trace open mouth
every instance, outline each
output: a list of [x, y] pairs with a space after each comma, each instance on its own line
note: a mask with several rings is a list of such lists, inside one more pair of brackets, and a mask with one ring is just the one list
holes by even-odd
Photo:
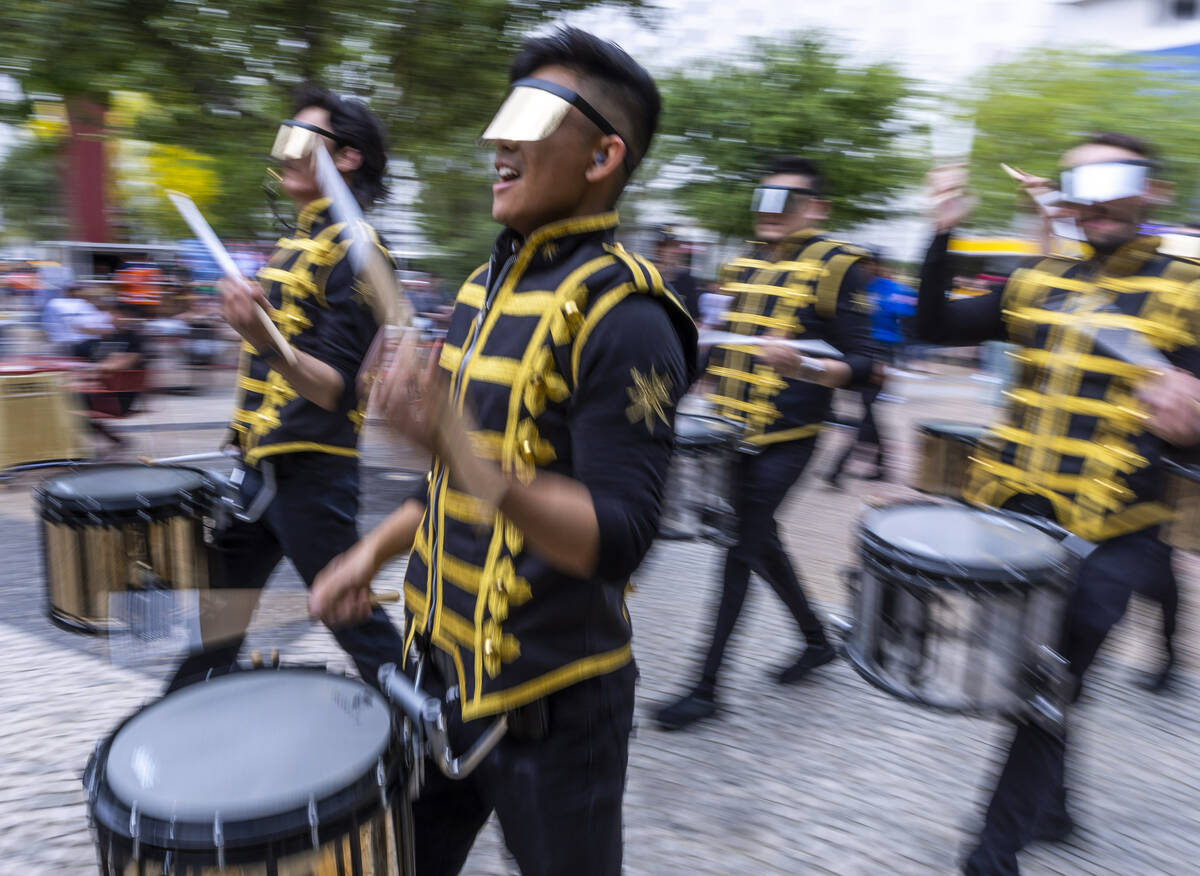
[[506, 184], [514, 182], [521, 177], [520, 171], [511, 165], [505, 163], [497, 162], [495, 166], [497, 172], [499, 184]]

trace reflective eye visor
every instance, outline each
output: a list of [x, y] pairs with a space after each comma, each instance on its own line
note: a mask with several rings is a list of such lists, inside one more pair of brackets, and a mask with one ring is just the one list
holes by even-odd
[[281, 123], [270, 156], [280, 161], [301, 159], [311, 154], [318, 135], [330, 138], [340, 146], [346, 143], [332, 132], [315, 125], [295, 120], [287, 120]]
[[815, 191], [809, 188], [803, 188], [773, 185], [761, 185], [754, 190], [751, 207], [751, 211], [755, 213], [780, 214], [788, 213], [795, 203], [792, 197], [812, 197], [816, 195]]
[[1123, 161], [1088, 164], [1063, 171], [1061, 175], [1061, 203], [1089, 205], [1145, 195], [1151, 164], [1147, 162], [1135, 161]]
[[606, 135], [620, 137], [627, 147], [623, 165], [631, 175], [636, 166], [630, 151], [630, 141], [618, 132], [608, 120], [579, 94], [570, 89], [556, 83], [528, 76], [513, 82], [507, 97], [479, 139], [481, 143], [502, 140], [521, 142], [536, 142], [550, 136], [561, 124], [572, 106], [576, 108]]

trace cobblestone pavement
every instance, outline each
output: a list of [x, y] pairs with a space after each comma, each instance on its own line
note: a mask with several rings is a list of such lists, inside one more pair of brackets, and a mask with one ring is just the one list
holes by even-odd
[[[728, 655], [720, 717], [681, 735], [660, 732], [648, 716], [692, 681], [714, 605], [720, 554], [711, 546], [661, 541], [639, 571], [630, 603], [641, 682], [625, 805], [627, 874], [929, 874], [950, 873], [970, 835], [1007, 731], [997, 722], [936, 714], [899, 703], [865, 684], [844, 662], [831, 665], [797, 687], [779, 687], [769, 671], [792, 658], [800, 642], [773, 593], [755, 585]], [[6, 603], [0, 622], [0, 703], [6, 718], [0, 734], [0, 875], [95, 872], [79, 777], [89, 751], [121, 718], [158, 694], [160, 676], [113, 667], [104, 658], [104, 643], [57, 630], [44, 619], [42, 571], [29, 475], [0, 488], [0, 596]], [[1194, 586], [1198, 571], [1193, 556], [1178, 557], [1185, 597], [1183, 679], [1172, 695], [1155, 697], [1132, 685], [1133, 673], [1157, 660], [1156, 611], [1137, 604], [1099, 661], [1074, 723], [1073, 808], [1081, 830], [1066, 844], [1033, 846], [1022, 858], [1026, 874], [1182, 874], [1200, 872], [1200, 841], [1195, 814], [1200, 808], [1200, 688]], [[902, 498], [915, 445], [911, 422], [933, 418], [986, 422], [994, 410], [982, 402], [992, 388], [959, 374], [905, 379], [890, 389], [904, 400], [883, 405], [883, 425], [896, 457], [891, 482], [848, 481], [845, 491], [822, 490], [811, 473], [790, 497], [783, 516], [785, 538], [817, 601], [830, 611], [845, 603], [839, 572], [853, 561], [852, 528], [865, 494]], [[125, 455], [186, 453], [214, 446], [228, 398], [216, 393], [199, 399], [164, 399], [152, 414], [131, 423]], [[392, 448], [377, 431], [366, 437], [363, 526], [374, 525], [420, 462]], [[313, 627], [286, 635], [252, 630], [249, 647], [280, 645], [286, 662], [319, 663], [353, 671], [326, 631]], [[493, 823], [482, 834], [464, 872], [478, 876], [515, 873]], [[811, 470], [821, 472], [850, 433], [831, 428]], [[291, 568], [281, 570], [271, 587], [296, 587]], [[400, 581], [403, 563], [387, 567], [381, 587]], [[853, 413], [852, 398], [839, 403]]]

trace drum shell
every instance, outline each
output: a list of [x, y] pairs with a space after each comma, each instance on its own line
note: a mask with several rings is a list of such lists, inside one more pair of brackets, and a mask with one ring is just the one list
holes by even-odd
[[713, 417], [679, 414], [676, 419], [676, 435], [675, 450], [664, 488], [659, 534], [663, 538], [690, 540], [706, 540], [726, 547], [736, 541], [736, 514], [732, 505], [732, 500], [738, 452], [739, 430], [735, 424]]
[[845, 643], [847, 657], [858, 672], [872, 684], [905, 701], [950, 712], [986, 715], [1014, 715], [1022, 712], [1031, 693], [1031, 675], [1046, 650], [1058, 647], [1067, 591], [1074, 566], [1060, 558], [1037, 570], [955, 568], [950, 564], [922, 560], [888, 548], [868, 533], [860, 532], [859, 548], [863, 566], [855, 578], [854, 623]]
[[[241, 876], [316, 876], [350, 874], [409, 874], [411, 870], [411, 810], [408, 791], [409, 766], [395, 731], [377, 766], [337, 793], [313, 802], [317, 818], [317, 843], [314, 848], [309, 810], [299, 809], [250, 820], [228, 822], [221, 825], [222, 849], [218, 854], [212, 823], [170, 822], [135, 814], [108, 786], [103, 767], [119, 731], [141, 711], [125, 720], [91, 755], [84, 773], [89, 820], [93, 828], [101, 873], [110, 876], [157, 873], [202, 874], [237, 874]], [[253, 671], [326, 674], [323, 667]]]
[[1164, 460], [1164, 469], [1166, 473], [1165, 502], [1174, 512], [1173, 518], [1162, 527], [1162, 540], [1175, 548], [1190, 551], [1200, 551], [1200, 466], [1193, 465], [1185, 466], [1170, 460]]
[[920, 426], [920, 465], [916, 475], [915, 488], [925, 493], [959, 499], [963, 497], [967, 481], [971, 458], [975, 455], [982, 435], [986, 432], [985, 427], [968, 424], [947, 424], [928, 423]]
[[201, 589], [211, 586], [211, 547], [217, 489], [206, 479], [199, 488], [164, 499], [160, 498], [137, 508], [133, 502], [110, 508], [99, 505], [85, 509], [75, 504], [56, 501], [44, 485], [35, 493], [40, 512], [40, 535], [47, 592], [47, 611], [52, 622], [74, 632], [103, 632], [108, 623], [108, 594], [143, 587], [148, 581], [175, 589]]

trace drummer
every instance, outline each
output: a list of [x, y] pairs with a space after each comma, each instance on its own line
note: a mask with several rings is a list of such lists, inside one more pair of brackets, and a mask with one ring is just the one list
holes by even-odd
[[[523, 874], [617, 874], [621, 872], [623, 798], [636, 678], [625, 593], [630, 576], [651, 544], [672, 449], [675, 404], [689, 385], [696, 344], [694, 324], [654, 267], [616, 244], [616, 202], [651, 142], [659, 115], [660, 97], [651, 76], [620, 48], [577, 29], [566, 28], [527, 41], [511, 67], [512, 90], [483, 136], [496, 145], [492, 216], [503, 226], [488, 263], [473, 273], [459, 292], [437, 373], [420, 379], [403, 357], [382, 386], [381, 407], [401, 433], [435, 453], [425, 505], [406, 572], [405, 599], [415, 651], [405, 670], [423, 665], [423, 684], [457, 704], [466, 725], [453, 735], [460, 749], [504, 713], [509, 732], [470, 778], [454, 783], [431, 769], [414, 808], [417, 871], [426, 875], [459, 873], [477, 834], [493, 811]], [[342, 594], [358, 592], [352, 619], [364, 610], [362, 563], [346, 560], [346, 574], [322, 575], [311, 601], [320, 616], [342, 620]], [[401, 508], [377, 542], [401, 547], [410, 532]]]
[[[993, 428], [999, 449], [981, 451], [965, 495], [972, 502], [1055, 518], [1065, 529], [1097, 545], [1082, 563], [1068, 606], [1062, 650], [1075, 680], [1075, 692], [1112, 626], [1120, 620], [1135, 586], [1166, 594], [1175, 589], [1170, 548], [1159, 538], [1159, 525], [1171, 515], [1162, 502], [1164, 479], [1159, 463], [1165, 449], [1194, 445], [1200, 438], [1200, 358], [1196, 332], [1200, 324], [1200, 266], [1161, 254], [1158, 239], [1138, 232], [1152, 206], [1168, 199], [1168, 186], [1151, 177], [1157, 165], [1151, 146], [1129, 135], [1102, 132], [1064, 154], [1061, 192], [1054, 193], [1051, 181], [1027, 177], [1022, 188], [1042, 203], [1057, 197], [1059, 218], [1077, 229], [1093, 251], [1086, 259], [1052, 257], [1014, 274], [1002, 290], [969, 299], [946, 300], [952, 274], [946, 254], [949, 234], [968, 214], [970, 205], [961, 168], [940, 169], [932, 176], [937, 231], [923, 266], [917, 317], [919, 335], [933, 344], [975, 344], [992, 338], [1018, 344], [1021, 369], [1004, 425]], [[976, 846], [963, 866], [967, 874], [1017, 874], [1017, 852], [1030, 840], [1063, 840], [1073, 829], [1064, 792], [1065, 740], [1030, 722], [1018, 724]]]
[[[359, 506], [358, 442], [366, 400], [358, 391], [357, 373], [380, 326], [347, 257], [347, 236], [331, 216], [330, 201], [319, 189], [310, 158], [282, 159], [281, 185], [296, 207], [293, 233], [281, 239], [267, 266], [259, 271], [257, 284], [225, 278], [219, 283], [224, 318], [244, 340], [231, 431], [242, 458], [240, 490], [243, 505], [250, 506], [273, 472], [277, 494], [254, 523], [235, 521], [217, 537], [222, 583], [228, 587], [261, 588], [285, 555], [308, 585], [331, 559], [357, 542], [356, 518]], [[297, 94], [295, 115], [280, 127], [291, 143], [307, 133], [310, 148], [325, 148], [363, 208], [384, 198], [386, 157], [382, 124], [363, 104], [308, 85]], [[356, 625], [335, 631], [340, 644], [352, 655], [364, 679], [375, 684], [380, 665], [400, 659], [404, 643], [380, 607]], [[240, 640], [194, 655], [181, 664], [171, 688], [202, 678], [211, 670], [224, 671], [236, 660]], [[271, 313], [281, 333], [294, 348], [296, 361], [290, 365], [276, 348], [254, 311], [259, 307]]]
[[827, 238], [818, 227], [829, 216], [830, 202], [824, 199], [822, 176], [813, 162], [800, 157], [780, 157], [770, 163], [752, 200], [757, 240], [750, 254], [729, 264], [727, 290], [736, 297], [725, 317], [729, 330], [740, 334], [827, 340], [846, 355], [840, 360], [806, 360], [786, 344], [769, 342], [757, 347], [721, 346], [711, 354], [708, 375], [717, 380], [716, 414], [745, 424], [745, 438], [759, 452], [741, 455], [734, 476], [734, 502], [738, 517], [738, 541], [726, 554], [722, 589], [711, 640], [697, 683], [685, 696], [657, 712], [657, 722], [666, 729], [681, 729], [716, 712], [716, 682], [727, 644], [746, 598], [751, 570], [762, 576], [782, 599], [798, 625], [806, 646], [796, 660], [775, 673], [781, 684], [796, 683], [837, 656], [818, 617], [814, 613], [780, 539], [774, 517], [777, 510], [810, 461], [836, 386], [865, 385], [873, 376], [869, 315], [864, 290], [869, 277], [859, 264], [869, 252]]

